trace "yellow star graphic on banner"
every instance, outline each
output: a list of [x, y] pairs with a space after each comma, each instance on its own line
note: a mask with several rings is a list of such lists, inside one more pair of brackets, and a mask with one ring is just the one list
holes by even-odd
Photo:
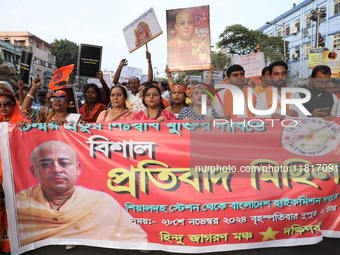
[[263, 235], [263, 237], [262, 241], [268, 241], [266, 240], [271, 239], [276, 240], [275, 235], [279, 233], [281, 231], [273, 231], [271, 227], [267, 227], [269, 228], [265, 231], [267, 232], [259, 232], [259, 234]]

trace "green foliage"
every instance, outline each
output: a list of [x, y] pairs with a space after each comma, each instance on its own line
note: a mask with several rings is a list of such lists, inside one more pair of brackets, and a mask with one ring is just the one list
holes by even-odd
[[56, 64], [57, 68], [68, 65], [73, 64], [77, 64], [78, 56], [78, 50], [79, 46], [77, 44], [66, 39], [63, 39], [59, 40], [55, 39], [53, 43], [51, 43], [52, 47], [51, 53], [55, 56], [56, 56]]
[[230, 65], [231, 61], [231, 60], [227, 55], [220, 52], [215, 53], [213, 52], [212, 51], [211, 59], [213, 64], [215, 68], [215, 71], [223, 71], [226, 67]]
[[234, 55], [244, 55], [249, 54], [255, 50], [256, 45], [260, 45], [261, 49], [261, 52], [263, 52], [265, 57], [265, 61], [270, 63], [275, 61], [284, 59], [284, 43], [281, 37], [270, 37], [261, 31], [250, 30], [240, 24], [236, 24], [231, 26], [226, 27], [222, 34], [218, 37], [221, 39], [217, 44], [217, 46], [224, 50], [227, 53]]

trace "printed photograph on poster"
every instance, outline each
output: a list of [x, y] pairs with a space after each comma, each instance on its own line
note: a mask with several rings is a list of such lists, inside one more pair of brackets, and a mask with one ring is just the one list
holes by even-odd
[[77, 74], [79, 76], [92, 77], [96, 77], [96, 73], [100, 70], [101, 66], [102, 50], [102, 46], [91, 45], [85, 44], [80, 44], [79, 47], [78, 61]]
[[193, 70], [204, 70], [208, 69], [211, 61], [210, 54], [210, 20], [209, 5], [203, 6], [180, 9], [167, 10], [166, 16], [167, 20], [167, 41], [168, 64], [170, 71]]
[[[37, 180], [28, 187], [17, 193], [15, 197], [17, 209], [20, 244], [22, 246], [38, 241], [46, 239], [94, 239], [106, 241], [137, 242], [147, 242], [147, 234], [139, 225], [132, 222], [132, 216], [113, 197], [106, 193], [98, 190], [88, 188], [81, 185], [77, 182], [82, 175], [82, 168], [86, 168], [86, 162], [79, 159], [79, 154], [73, 144], [55, 138], [44, 142], [40, 142], [29, 152], [25, 153], [24, 158], [30, 158], [27, 166], [30, 170], [31, 174], [30, 178]], [[58, 167], [65, 169], [65, 172], [57, 174], [53, 172], [54, 164], [58, 164]], [[55, 203], [55, 201], [60, 199], [64, 194], [64, 203]]]
[[29, 84], [30, 81], [29, 81], [31, 70], [32, 61], [33, 57], [33, 52], [22, 49], [21, 53], [20, 64], [20, 77], [23, 81], [25, 84]]
[[340, 78], [340, 50], [336, 50], [334, 51], [326, 51], [322, 52], [322, 63], [323, 65], [327, 65], [331, 68], [332, 74], [331, 78]]
[[163, 32], [159, 24], [155, 13], [152, 7], [149, 10], [145, 12], [125, 27], [123, 29], [124, 36], [130, 53], [134, 51], [148, 42], [152, 40], [163, 33]]

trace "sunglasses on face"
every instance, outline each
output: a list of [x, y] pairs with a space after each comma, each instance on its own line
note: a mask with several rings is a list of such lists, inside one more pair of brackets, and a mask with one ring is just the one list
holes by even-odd
[[9, 101], [4, 101], [6, 102], [0, 103], [0, 107], [7, 107], [13, 105], [13, 103]]
[[66, 97], [64, 96], [56, 97], [58, 96], [52, 96], [51, 99], [52, 103], [53, 102], [59, 101], [62, 102], [66, 101]]

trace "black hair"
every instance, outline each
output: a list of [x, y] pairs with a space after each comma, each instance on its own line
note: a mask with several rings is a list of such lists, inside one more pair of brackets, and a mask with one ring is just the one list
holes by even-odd
[[[146, 95], [146, 93], [149, 89], [154, 88], [158, 91], [159, 95], [161, 100], [160, 101], [159, 107], [162, 109], [165, 109], [165, 107], [163, 103], [162, 104], [162, 99], [161, 92], [159, 86], [151, 84], [152, 85], [146, 86], [146, 87], [144, 91], [144, 94], [145, 96]], [[144, 95], [143, 98], [142, 101], [145, 106], [145, 107], [149, 108], [148, 107], [145, 101], [145, 97]]]
[[[184, 92], [183, 90], [184, 96], [184, 106], [187, 107], [190, 105], [187, 103], [187, 99], [188, 97], [185, 90]], [[175, 105], [174, 104], [174, 103], [171, 99], [171, 106]], [[173, 90], [171, 90], [170, 95], [171, 98], [172, 94]], [[185, 87], [184, 85], [183, 87]]]
[[47, 97], [46, 96], [47, 93], [44, 91], [42, 91], [38, 93], [38, 97], [41, 96]]
[[235, 64], [231, 66], [227, 69], [227, 77], [230, 77], [231, 73], [237, 71], [241, 71], [245, 72], [244, 68], [240, 65], [236, 64]]
[[111, 97], [111, 93], [114, 88], [118, 88], [121, 89], [123, 95], [125, 99], [124, 104], [124, 108], [127, 109], [128, 109], [126, 105], [126, 101], [128, 97], [127, 90], [124, 86], [119, 85], [115, 85], [111, 87], [110, 93], [110, 97]]
[[269, 66], [267, 66], [263, 68], [261, 72], [262, 76], [264, 76], [267, 70], [268, 72], [269, 70]]
[[8, 97], [13, 104], [14, 106], [16, 104], [16, 100], [15, 96], [11, 93], [7, 92], [2, 92], [4, 93], [0, 93], [0, 97], [3, 96], [4, 96]]
[[324, 74], [331, 74], [331, 70], [329, 66], [325, 65], [319, 65], [315, 67], [314, 67], [313, 71], [312, 69], [311, 77], [314, 78], [316, 77], [317, 73], [321, 71], [323, 75]]
[[339, 84], [338, 80], [335, 78], [331, 78], [331, 83], [333, 83], [337, 85]]
[[269, 70], [268, 68], [270, 74], [272, 74], [273, 68], [277, 66], [283, 66], [286, 70], [287, 72], [288, 68], [288, 66], [285, 61], [279, 60], [281, 61], [277, 61], [272, 63], [268, 66]]
[[96, 84], [92, 83], [89, 84], [87, 84], [84, 88], [85, 100], [86, 98], [86, 94], [88, 89], [92, 87], [93, 88], [94, 88], [97, 94], [96, 104], [97, 102], [101, 102], [102, 98], [102, 96], [101, 92], [99, 88]]

